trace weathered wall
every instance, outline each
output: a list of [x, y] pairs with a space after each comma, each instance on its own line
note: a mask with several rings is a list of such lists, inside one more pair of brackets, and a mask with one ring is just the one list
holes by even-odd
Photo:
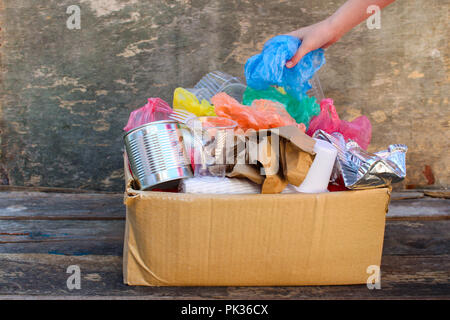
[[[129, 112], [145, 103], [147, 97], [158, 96], [171, 101], [175, 86], [191, 86], [206, 72], [219, 69], [242, 77], [245, 60], [259, 51], [268, 38], [320, 20], [331, 14], [343, 1], [310, 0], [264, 1], [183, 0], [177, 1], [100, 0], [4, 0], [1, 9], [1, 64], [2, 78], [0, 119], [1, 141], [0, 183], [14, 185], [68, 187], [104, 190], [121, 190], [123, 185], [122, 158], [122, 128], [127, 120]], [[396, 1], [381, 13], [381, 29], [369, 30], [364, 22], [326, 52], [327, 63], [319, 73], [326, 96], [333, 98], [341, 116], [347, 120], [364, 113], [372, 120], [374, 133], [370, 151], [378, 150], [392, 143], [408, 144], [408, 177], [403, 186], [412, 187], [447, 187], [449, 183], [449, 127], [448, 94], [449, 90], [448, 1], [434, 0]], [[70, 30], [66, 28], [67, 6], [76, 4], [81, 7], [81, 30]]]

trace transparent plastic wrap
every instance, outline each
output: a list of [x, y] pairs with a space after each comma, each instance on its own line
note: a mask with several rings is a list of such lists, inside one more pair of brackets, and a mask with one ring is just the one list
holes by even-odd
[[279, 35], [266, 42], [261, 53], [254, 56], [248, 59], [245, 66], [245, 73], [247, 85], [257, 90], [264, 90], [273, 85], [281, 86], [291, 95], [298, 100], [301, 100], [312, 87], [309, 81], [313, 76], [316, 71], [320, 69], [325, 62], [324, 52], [323, 49], [317, 49], [305, 55], [295, 67], [289, 69], [285, 65], [294, 55], [301, 44], [301, 40], [295, 37], [287, 35]]
[[307, 93], [310, 97], [315, 97], [318, 103], [320, 103], [325, 97], [322, 88], [321, 83], [317, 74], [317, 72], [309, 81], [312, 87]]
[[360, 147], [366, 150], [371, 141], [372, 131], [372, 127], [369, 119], [365, 116], [361, 116], [350, 122], [341, 120], [338, 115], [332, 99], [323, 99], [320, 104], [320, 114], [312, 118], [307, 131], [307, 134], [311, 136], [318, 130], [322, 130], [328, 133], [339, 132], [344, 136], [345, 140], [352, 140], [357, 142]]
[[337, 132], [329, 134], [319, 129], [312, 137], [324, 140], [332, 144], [338, 151], [336, 162], [332, 174], [332, 180], [337, 184], [343, 184], [346, 188], [353, 189], [365, 189], [379, 187], [385, 187], [403, 180], [406, 176], [406, 158], [407, 146], [402, 144], [395, 144], [389, 145], [388, 149], [374, 153], [370, 153], [364, 150], [354, 141], [346, 142], [342, 134]]
[[149, 98], [147, 104], [142, 107], [131, 112], [127, 124], [123, 129], [123, 130], [127, 132], [137, 127], [147, 123], [164, 120], [168, 120], [173, 111], [171, 107], [163, 100], [159, 98]]
[[300, 128], [304, 133], [306, 127], [302, 124], [297, 124], [295, 120], [292, 118], [281, 104], [273, 101], [261, 99], [253, 101], [251, 106], [246, 106], [241, 104], [233, 98], [222, 92], [215, 95], [212, 99], [217, 115], [223, 117], [231, 119], [237, 122], [239, 127], [244, 130], [252, 129], [256, 130], [273, 128], [291, 125], [295, 125]]
[[200, 79], [200, 80], [194, 87], [195, 90], [203, 90], [203, 97], [210, 102], [213, 96], [220, 92], [225, 92], [240, 102], [242, 101], [242, 95], [245, 89], [245, 86], [240, 78], [231, 75], [221, 71], [214, 71], [210, 72]]

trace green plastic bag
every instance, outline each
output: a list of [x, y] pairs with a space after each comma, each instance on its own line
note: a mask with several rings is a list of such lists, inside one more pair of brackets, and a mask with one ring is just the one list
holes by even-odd
[[305, 97], [299, 101], [288, 94], [280, 92], [279, 90], [273, 87], [263, 90], [255, 90], [247, 86], [243, 96], [243, 104], [250, 106], [255, 99], [264, 99], [278, 102], [284, 105], [288, 113], [295, 119], [297, 123], [303, 123], [307, 128], [313, 116], [320, 114], [320, 107], [317, 103], [315, 97]]

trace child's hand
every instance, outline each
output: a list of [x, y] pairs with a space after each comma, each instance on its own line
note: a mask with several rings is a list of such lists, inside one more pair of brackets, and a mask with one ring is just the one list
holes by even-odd
[[288, 34], [294, 36], [302, 40], [302, 43], [295, 55], [286, 64], [286, 68], [291, 68], [295, 66], [301, 59], [305, 55], [311, 51], [315, 50], [319, 48], [326, 48], [335, 42], [339, 40], [340, 36], [336, 30], [336, 29], [331, 26], [331, 22], [328, 20], [324, 20], [320, 22], [297, 30]]
[[381, 9], [395, 1], [393, 0], [347, 0], [334, 14], [325, 20], [310, 26], [304, 27], [288, 34], [302, 39], [302, 43], [298, 50], [291, 60], [286, 63], [286, 67], [291, 68], [295, 66], [301, 59], [305, 55], [309, 52], [321, 48], [326, 48], [338, 40], [347, 32], [370, 16], [375, 11], [368, 11], [369, 6], [376, 5]]

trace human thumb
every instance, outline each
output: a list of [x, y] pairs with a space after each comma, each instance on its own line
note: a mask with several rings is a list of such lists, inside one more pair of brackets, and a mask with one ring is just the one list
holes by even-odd
[[292, 68], [296, 66], [299, 61], [309, 52], [312, 50], [308, 50], [304, 45], [301, 45], [293, 57], [286, 63], [286, 67], [288, 68]]

